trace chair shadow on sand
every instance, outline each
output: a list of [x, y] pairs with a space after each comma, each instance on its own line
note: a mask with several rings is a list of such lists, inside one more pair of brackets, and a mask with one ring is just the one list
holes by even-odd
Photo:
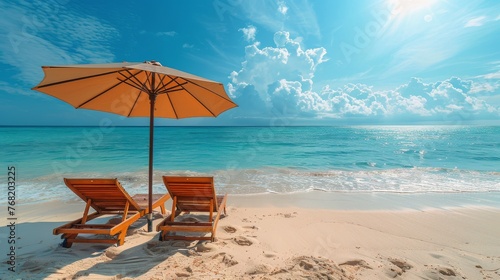
[[[175, 255], [182, 255], [185, 257], [190, 257], [199, 256], [201, 253], [210, 251], [212, 247], [205, 245], [211, 241], [194, 240], [196, 236], [200, 237], [206, 234], [192, 233], [184, 233], [192, 235], [193, 240], [179, 240], [159, 241], [160, 232], [148, 233], [140, 229], [127, 238], [129, 242], [133, 242], [133, 239], [142, 237], [141, 235], [146, 236], [151, 239], [124, 250], [120, 247], [112, 246], [104, 249], [101, 255], [109, 260], [97, 263], [86, 269], [76, 272], [73, 277], [96, 275], [107, 277], [128, 277], [135, 278], [148, 273], [152, 273], [151, 277], [156, 276], [163, 280], [163, 272], [176, 273], [172, 270], [167, 267], [173, 263], [166, 264], [155, 272], [151, 270]], [[189, 214], [185, 219], [192, 221], [204, 217], [199, 215]], [[183, 268], [176, 268], [177, 273], [182, 273]], [[189, 271], [184, 271], [186, 277]]]
[[[159, 232], [153, 232], [149, 233], [145, 231], [147, 223], [146, 218], [141, 218], [130, 227], [124, 245], [120, 246], [105, 244], [76, 244], [70, 249], [61, 246], [62, 240], [51, 234], [51, 229], [61, 224], [57, 222], [50, 222], [28, 223], [24, 228], [35, 228], [46, 233], [37, 235], [41, 240], [26, 232], [20, 231], [20, 237], [31, 235], [29, 243], [38, 246], [43, 242], [51, 242], [44, 247], [24, 254], [20, 247], [16, 270], [25, 279], [74, 279], [91, 275], [98, 277], [128, 277], [135, 278], [148, 273], [161, 263], [167, 261], [170, 257], [180, 254], [186, 257], [195, 256], [208, 250], [205, 241], [182, 241], [178, 240], [166, 241], [159, 241]], [[190, 215], [189, 219], [196, 219], [196, 215]], [[161, 220], [162, 215], [158, 214], [156, 219]], [[147, 241], [134, 240], [142, 238], [149, 240]], [[30, 244], [22, 244], [28, 248]], [[89, 238], [95, 238], [90, 234]], [[141, 242], [133, 245], [136, 241]], [[24, 224], [20, 224], [21, 229]]]
[[[53, 235], [52, 229], [60, 225], [60, 222], [37, 222], [35, 223], [23, 223], [19, 224], [18, 237], [19, 235], [16, 265], [16, 272], [11, 279], [17, 279], [16, 276], [21, 277], [18, 279], [70, 279], [78, 277], [75, 273], [80, 268], [87, 267], [91, 267], [97, 264], [96, 262], [107, 262], [108, 256], [112, 256], [117, 249], [126, 248], [126, 244], [120, 247], [115, 245], [96, 243], [75, 244], [72, 248], [67, 248], [63, 247], [64, 240], [59, 236]], [[142, 218], [131, 225], [127, 233], [126, 239], [132, 241], [143, 231], [147, 224], [146, 218]], [[90, 234], [82, 236], [85, 238], [107, 238], [104, 236], [98, 236]], [[107, 219], [112, 222], [116, 217], [99, 218], [103, 221]], [[32, 230], [36, 228], [36, 235]], [[104, 271], [109, 270], [104, 266]]]
[[[212, 177], [165, 177], [165, 183], [169, 192], [174, 199], [170, 202], [172, 210], [169, 216], [157, 213], [156, 219], [158, 223], [157, 232], [145, 232], [147, 221], [145, 217], [138, 218], [125, 227], [126, 231], [118, 241], [107, 234], [103, 234], [101, 227], [108, 227], [113, 228], [115, 224], [125, 223], [120, 215], [103, 216], [96, 217], [94, 222], [100, 226], [94, 231], [94, 224], [80, 223], [81, 219], [62, 226], [57, 227], [54, 233], [59, 234], [61, 230], [67, 230], [67, 234], [62, 235], [62, 246], [58, 246], [53, 237], [41, 239], [55, 241], [47, 247], [26, 256], [22, 268], [29, 276], [62, 278], [76, 278], [90, 275], [120, 278], [125, 277], [137, 277], [147, 273], [159, 264], [167, 260], [173, 255], [180, 254], [187, 256], [199, 255], [200, 252], [210, 251], [209, 246], [204, 245], [203, 240], [214, 241], [218, 221], [221, 216], [226, 217], [226, 203], [227, 195], [216, 196]], [[77, 230], [79, 239], [73, 238], [73, 242], [77, 241], [83, 243], [73, 248], [62, 248], [67, 244], [68, 236]], [[36, 223], [33, 227], [40, 231], [43, 227], [43, 236], [54, 227], [55, 223]], [[88, 179], [75, 179], [79, 185], [85, 186], [84, 190], [89, 189]], [[115, 178], [106, 184], [115, 187], [120, 187]], [[102, 244], [103, 241], [123, 244], [126, 238], [126, 243], [122, 246]], [[74, 190], [80, 197], [88, 198], [79, 192]], [[85, 216], [91, 204], [87, 202]], [[130, 198], [121, 200], [134, 202]], [[80, 227], [73, 230], [75, 224]], [[165, 213], [164, 204], [161, 212]], [[96, 198], [90, 201], [101, 201]], [[74, 183], [67, 186], [73, 187]], [[86, 226], [82, 231], [81, 226]], [[30, 232], [30, 238], [34, 238]]]

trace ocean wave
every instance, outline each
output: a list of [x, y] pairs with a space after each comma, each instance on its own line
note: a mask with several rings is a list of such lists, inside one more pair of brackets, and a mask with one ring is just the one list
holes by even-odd
[[[491, 172], [464, 170], [449, 168], [420, 167], [371, 170], [307, 170], [295, 168], [288, 168], [266, 167], [257, 169], [227, 169], [210, 172], [200, 172], [187, 170], [167, 171], [158, 170], [154, 172], [154, 182], [153, 186], [156, 192], [165, 192], [165, 188], [162, 182], [162, 175], [177, 176], [213, 176], [215, 180], [218, 191], [230, 194], [287, 193], [314, 191], [333, 192], [382, 192], [405, 193], [440, 192], [493, 192], [500, 191], [500, 172]], [[22, 201], [28, 202], [53, 199], [68, 200], [76, 197], [64, 184], [63, 179], [60, 175], [52, 174], [25, 180], [18, 180], [18, 198]], [[127, 191], [131, 194], [142, 193], [146, 192], [148, 183], [147, 169], [134, 172], [125, 172], [103, 173], [95, 172], [64, 174], [70, 178], [118, 178]]]

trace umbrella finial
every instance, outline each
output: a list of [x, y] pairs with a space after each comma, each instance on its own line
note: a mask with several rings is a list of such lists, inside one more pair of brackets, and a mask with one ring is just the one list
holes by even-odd
[[147, 61], [143, 62], [145, 63], [157, 66], [162, 66], [161, 63], [154, 60], [150, 60], [152, 61]]

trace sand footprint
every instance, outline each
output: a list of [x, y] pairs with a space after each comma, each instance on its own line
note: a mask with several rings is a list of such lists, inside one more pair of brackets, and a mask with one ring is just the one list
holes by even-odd
[[234, 238], [233, 237], [233, 241], [238, 245], [243, 246], [250, 246], [254, 243], [251, 240], [243, 236], [239, 236]]
[[346, 274], [345, 270], [340, 268], [332, 261], [328, 259], [318, 258], [307, 256], [299, 256], [287, 261], [287, 265], [284, 267], [275, 269], [270, 275], [279, 275], [279, 279], [352, 279]]
[[198, 243], [200, 244], [196, 245], [196, 249], [195, 247], [196, 252], [208, 252], [216, 250], [216, 246], [210, 243]]
[[398, 276], [400, 276], [408, 270], [414, 267], [406, 262], [406, 261], [398, 259], [388, 259], [391, 264], [397, 267], [398, 268], [395, 268], [391, 266], [387, 272], [387, 275], [394, 278]]
[[362, 260], [352, 260], [339, 264], [339, 266], [349, 266], [353, 268], [355, 270], [359, 270], [360, 268], [371, 269], [372, 269], [366, 261]]
[[402, 270], [402, 272], [407, 272], [405, 271], [409, 270], [414, 267], [406, 262], [407, 261], [396, 259], [389, 259], [390, 262]]
[[284, 212], [283, 217], [288, 218], [292, 218], [296, 217], [297, 213], [298, 212], [294, 212], [292, 213], [285, 213]]
[[269, 251], [267, 252], [263, 251], [265, 252], [263, 252], [265, 257], [268, 258], [273, 258], [277, 256], [278, 255], [274, 252]]
[[224, 226], [223, 228], [225, 232], [230, 233], [235, 233], [237, 231], [236, 228], [235, 228], [231, 226]]
[[457, 276], [456, 272], [453, 270], [449, 268], [443, 267], [445, 268], [441, 268], [438, 270], [440, 274], [444, 275], [445, 276]]
[[[436, 266], [430, 265], [431, 270], [426, 273], [429, 278], [434, 279], [452, 279], [447, 277], [452, 277], [453, 279], [460, 277], [460, 274], [454, 270], [448, 267], [440, 266]], [[442, 278], [445, 277], [447, 278]]]
[[243, 226], [243, 229], [252, 230], [256, 230], [260, 229], [256, 226], [254, 225], [252, 226]]
[[224, 264], [228, 267], [234, 266], [234, 265], [238, 264], [238, 261], [234, 260], [234, 257], [231, 255], [224, 252], [222, 252], [213, 256], [212, 259], [220, 259], [220, 262]]

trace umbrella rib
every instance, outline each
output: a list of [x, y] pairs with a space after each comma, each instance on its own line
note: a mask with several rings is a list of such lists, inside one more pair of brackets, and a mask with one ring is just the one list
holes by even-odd
[[[138, 72], [135, 74], [132, 73], [128, 70], [125, 71], [131, 76], [129, 77], [121, 73], [120, 74], [127, 80], [123, 80], [124, 83], [139, 90], [139, 93], [136, 98], [133, 105], [132, 105], [127, 117], [130, 117], [133, 111], [137, 104], [140, 97], [143, 92], [149, 95], [150, 94], [149, 90], [146, 86], [147, 81], [149, 80], [149, 76], [147, 75], [148, 71], [147, 73], [146, 71], [147, 80], [145, 83], [141, 83], [139, 79], [136, 76], [142, 72], [144, 72], [142, 70]], [[131, 79], [134, 77], [135, 81]]]
[[109, 88], [103, 91], [89, 99], [74, 108], [80, 108], [90, 102], [104, 94], [117, 86], [121, 84], [121, 82], [118, 82]]
[[194, 95], [182, 85], [179, 84], [179, 86], [183, 89], [189, 94], [196, 100], [198, 101], [198, 103], [202, 105], [206, 110], [211, 113], [213, 117], [216, 117], [216, 114], [215, 114], [202, 102]]
[[[52, 86], [66, 83], [70, 83], [76, 81], [88, 79], [97, 77], [102, 76], [108, 75], [123, 71], [121, 69], [119, 70], [112, 71], [110, 72], [102, 73], [94, 75], [76, 78], [62, 81], [60, 81], [39, 86], [36, 86], [32, 89], [38, 89]], [[70, 68], [66, 67], [64, 67], [68, 69]]]
[[133, 105], [132, 105], [128, 115], [126, 116], [129, 117], [130, 117], [140, 97], [143, 91], [141, 90], [140, 89], [138, 96], [137, 94], [137, 98], [135, 100]]
[[166, 93], [170, 92], [179, 91], [185, 89], [182, 86], [186, 84], [187, 84], [187, 82], [183, 82], [185, 83], [178, 84], [169, 88], [166, 88], [159, 92], [160, 93]]
[[[163, 93], [168, 93], [163, 90], [163, 89], [170, 84], [180, 77], [175, 77], [173, 78], [167, 75], [164, 75], [160, 80], [161, 88], [160, 86], [158, 94]], [[176, 119], [179, 119], [179, 117], [177, 113], [170, 97], [168, 94], [166, 94], [168, 101], [172, 109]], [[171, 78], [169, 82], [165, 84], [163, 80], [167, 77]]]
[[[167, 91], [165, 89], [167, 86], [174, 82], [179, 78], [178, 76], [174, 77], [172, 77], [168, 75], [164, 75], [160, 81], [160, 82], [162, 86], [158, 88], [158, 92], [161, 93], [166, 93]], [[163, 82], [166, 77], [170, 78], [170, 81], [167, 83], [166, 84]]]
[[[179, 119], [179, 115], [178, 115], [176, 110], [175, 109], [173, 102], [172, 104], [172, 99], [170, 99], [170, 95], [166, 94], [165, 93], [166, 97], [167, 95], [168, 103], [170, 103], [170, 107], [172, 107], [172, 111], [174, 111], [175, 118], [178, 119]], [[170, 81], [168, 83], [164, 84], [163, 81], [167, 75], [166, 75], [161, 78], [160, 83], [162, 84], [162, 88], [164, 88], [171, 83], [175, 81], [178, 77], [173, 78], [173, 80], [169, 75]], [[164, 91], [160, 92], [163, 93], [163, 92]]]
[[215, 94], [220, 97], [226, 100], [227, 101], [232, 103], [236, 105], [232, 100], [223, 96], [222, 96], [216, 92], [201, 85], [195, 82], [191, 79], [185, 79], [188, 81], [194, 85], [195, 85], [212, 93]]
[[179, 119], [179, 117], [174, 106], [172, 101], [170, 97], [170, 95], [166, 94], [168, 101], [169, 102], [174, 113], [176, 119]]
[[[127, 80], [122, 80], [118, 79], [120, 82], [117, 83], [105, 90], [96, 95], [77, 106], [74, 108], [80, 108], [90, 102], [104, 94], [112, 89], [116, 87], [122, 83], [124, 83], [129, 85], [131, 85], [127, 83]], [[117, 73], [123, 76], [123, 75], [121, 72]], [[127, 79], [129, 79], [128, 77]]]
[[125, 80], [119, 80], [122, 82], [128, 85], [141, 91], [141, 92], [147, 90], [145, 89], [139, 85], [136, 85], [134, 82]]
[[[136, 76], [142, 72], [143, 72], [142, 70], [138, 72], [135, 74], [132, 73], [128, 70], [125, 71], [131, 76], [128, 77], [122, 73], [118, 73], [122, 76], [127, 80], [122, 81], [126, 83], [125, 81], [128, 80], [131, 82], [126, 84], [128, 84], [128, 85], [136, 88], [142, 91], [147, 92], [148, 92], [148, 88], [144, 86], [144, 85]], [[134, 80], [131, 79], [133, 78]]]

